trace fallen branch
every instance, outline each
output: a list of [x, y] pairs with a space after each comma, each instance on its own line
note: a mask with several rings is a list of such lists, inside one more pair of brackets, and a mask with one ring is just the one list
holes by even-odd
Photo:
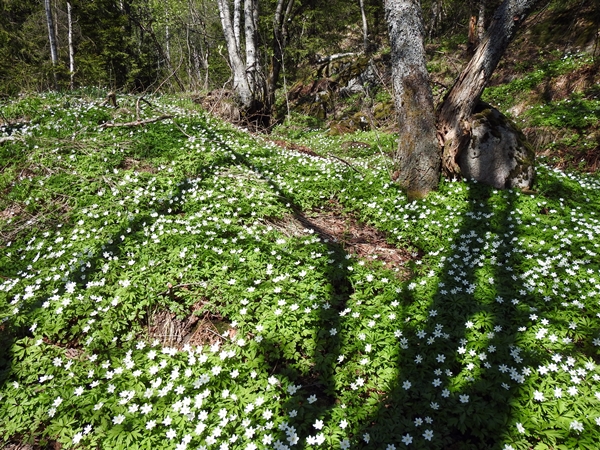
[[148, 105], [152, 108], [154, 108], [154, 106], [144, 98], [144, 95], [143, 95], [137, 99], [136, 106], [136, 118], [139, 122], [140, 118], [140, 102], [142, 102], [142, 101]]
[[365, 175], [363, 173], [348, 162], [345, 160], [331, 153], [329, 153], [328, 156], [336, 159], [343, 163], [361, 175]]
[[326, 64], [334, 61], [340, 59], [357, 55], [357, 53], [349, 52], [351, 53], [340, 53], [327, 56], [323, 57], [317, 55], [316, 60], [316, 64]]
[[141, 120], [137, 120], [132, 122], [120, 123], [110, 123], [108, 122], [100, 125], [100, 129], [110, 128], [115, 127], [132, 127], [144, 125], [164, 120], [169, 119], [175, 117], [172, 115], [163, 115], [158, 117], [150, 119]]

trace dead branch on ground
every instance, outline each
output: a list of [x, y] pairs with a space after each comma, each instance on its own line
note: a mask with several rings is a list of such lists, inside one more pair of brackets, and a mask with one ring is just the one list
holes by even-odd
[[101, 125], [100, 124], [100, 129], [120, 127], [134, 127], [148, 124], [172, 118], [175, 116], [166, 114], [158, 117], [149, 119], [141, 120], [137, 120], [132, 122], [120, 123], [113, 123], [107, 122]]

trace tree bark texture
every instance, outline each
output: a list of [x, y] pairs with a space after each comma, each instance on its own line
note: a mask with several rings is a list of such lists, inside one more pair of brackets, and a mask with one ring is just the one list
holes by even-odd
[[295, 0], [278, 0], [273, 19], [273, 35], [272, 50], [273, 52], [267, 78], [267, 92], [265, 109], [273, 114], [273, 107], [275, 103], [275, 97], [277, 85], [283, 65], [284, 51], [286, 47], [288, 38], [288, 32], [287, 23], [291, 20], [292, 8]]
[[49, 38], [50, 51], [52, 64], [53, 65], [55, 88], [57, 87], [58, 82], [56, 70], [56, 67], [58, 63], [58, 59], [57, 44], [54, 23], [53, 16], [52, 14], [50, 0], [44, 0], [44, 4]]
[[485, 32], [485, 20], [486, 6], [487, 0], [480, 0], [479, 5], [477, 24], [478, 42], [482, 42]]
[[257, 96], [257, 90], [260, 85], [259, 76], [257, 45], [258, 31], [258, 0], [244, 0], [244, 20], [245, 40], [246, 62], [246, 73], [250, 89], [254, 94], [254, 98], [263, 97], [260, 95]]
[[368, 29], [368, 24], [364, 6], [364, 0], [359, 0], [359, 4], [361, 12], [362, 21], [363, 35], [363, 45], [364, 53], [367, 54], [369, 50]]
[[233, 24], [233, 30], [235, 39], [238, 49], [241, 49], [241, 36], [240, 32], [241, 28], [241, 0], [234, 0]]
[[70, 84], [69, 86], [71, 90], [74, 88], [74, 76], [75, 70], [74, 53], [73, 38], [72, 15], [72, 7], [70, 2], [67, 2], [67, 11], [68, 33], [68, 38], [69, 60], [69, 64]]
[[472, 57], [446, 96], [438, 112], [438, 123], [439, 137], [443, 146], [442, 163], [443, 169], [446, 175], [452, 177], [460, 176], [460, 169], [457, 162], [458, 155], [470, 141], [470, 133], [467, 123], [475, 108], [488, 81], [508, 46], [514, 37], [519, 27], [532, 9], [541, 0], [505, 0], [494, 13], [491, 24]]
[[243, 108], [248, 109], [252, 108], [253, 98], [253, 93], [246, 77], [246, 66], [241, 56], [241, 52], [236, 41], [236, 35], [230, 14], [229, 0], [217, 0], [218, 8], [227, 48], [229, 61], [233, 76], [233, 88], [239, 99], [240, 104]]
[[440, 171], [440, 150], [436, 136], [436, 126], [432, 93], [426, 66], [424, 44], [424, 30], [419, 0], [385, 0], [385, 13], [391, 44], [392, 78], [396, 111], [399, 119], [399, 145], [394, 160], [397, 167], [395, 177], [411, 199], [422, 198], [438, 186]]

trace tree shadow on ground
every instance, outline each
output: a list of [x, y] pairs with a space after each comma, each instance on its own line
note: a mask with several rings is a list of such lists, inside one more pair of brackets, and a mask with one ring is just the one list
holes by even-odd
[[[466, 211], [462, 211], [462, 223], [455, 231], [455, 241], [447, 243], [451, 250], [438, 274], [436, 292], [427, 294], [417, 285], [418, 277], [408, 283], [408, 290], [396, 297], [404, 309], [405, 322], [400, 329], [410, 343], [393, 351], [397, 379], [387, 386], [378, 386], [366, 375], [364, 389], [358, 389], [359, 405], [346, 405], [353, 409], [362, 409], [361, 431], [352, 437], [352, 448], [368, 447], [385, 448], [390, 444], [402, 446], [414, 441], [431, 448], [460, 449], [478, 449], [493, 448], [503, 440], [514, 415], [513, 400], [522, 389], [530, 389], [525, 384], [530, 368], [542, 364], [542, 358], [518, 347], [522, 336], [518, 324], [529, 323], [533, 309], [525, 303], [533, 294], [524, 289], [512, 268], [523, 257], [514, 247], [520, 236], [510, 218], [518, 194], [507, 190], [501, 200], [493, 189], [479, 185], [470, 185]], [[338, 391], [341, 383], [336, 378], [336, 369], [345, 363], [341, 354], [342, 340], [351, 339], [339, 332], [343, 327], [344, 318], [342, 314], [354, 292], [347, 267], [341, 266], [324, 274], [333, 290], [327, 300], [329, 308], [318, 308], [320, 328], [312, 332], [317, 344], [311, 357], [313, 365], [308, 373], [296, 369], [294, 362], [283, 357], [280, 349], [285, 343], [265, 340], [262, 345], [266, 361], [293, 385], [302, 386], [307, 396], [314, 395], [317, 399], [312, 408], [303, 408], [303, 402], [293, 398], [285, 408], [297, 414], [293, 421], [301, 438], [309, 439], [320, 430], [312, 428], [317, 420], [329, 419], [333, 409], [339, 407]], [[336, 261], [343, 261], [348, 254], [340, 245], [330, 240], [328, 231], [311, 222], [289, 196], [282, 196], [281, 201], [291, 207], [295, 219], [315, 231]], [[412, 320], [409, 316], [414, 304], [421, 304], [430, 301], [427, 321]], [[282, 429], [277, 438], [283, 446], [289, 438], [289, 430]], [[272, 180], [267, 180], [275, 192], [283, 192]], [[368, 445], [361, 436], [368, 434]], [[240, 161], [244, 161], [243, 155], [236, 154]]]
[[[370, 435], [377, 448], [392, 444], [403, 446], [413, 442], [431, 448], [458, 449], [495, 449], [505, 439], [508, 428], [513, 426], [515, 408], [513, 400], [525, 390], [532, 389], [526, 383], [531, 367], [538, 367], [546, 358], [521, 349], [521, 325], [531, 323], [529, 317], [535, 309], [527, 306], [527, 300], [535, 296], [521, 285], [519, 275], [511, 269], [524, 257], [515, 247], [520, 236], [511, 219], [517, 193], [508, 190], [500, 200], [494, 190], [485, 186], [469, 185], [468, 210], [462, 212], [463, 223], [455, 230], [455, 239], [439, 273], [437, 288], [428, 307], [429, 315], [425, 323], [409, 324], [401, 330], [412, 341], [407, 349], [398, 353], [397, 366], [399, 375], [396, 385], [380, 399], [380, 406], [370, 413], [364, 431]], [[404, 306], [423, 301], [416, 288], [402, 298]]]

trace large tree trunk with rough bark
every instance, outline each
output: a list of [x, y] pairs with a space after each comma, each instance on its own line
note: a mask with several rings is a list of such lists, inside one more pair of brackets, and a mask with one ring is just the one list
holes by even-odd
[[424, 30], [419, 0], [385, 0], [385, 12], [391, 44], [392, 75], [395, 103], [399, 124], [399, 145], [394, 157], [395, 169], [394, 178], [406, 191], [410, 199], [421, 198], [438, 186], [440, 171], [440, 150], [436, 134], [436, 125], [431, 87], [426, 65], [424, 46]]
[[442, 163], [443, 169], [446, 175], [452, 177], [459, 176], [461, 172], [457, 162], [459, 154], [468, 144], [470, 140], [470, 133], [468, 122], [479, 100], [484, 89], [501, 58], [523, 21], [539, 0], [505, 0], [494, 13], [491, 24], [471, 59], [460, 75], [442, 103], [438, 113], [438, 127], [440, 139], [443, 146]]

